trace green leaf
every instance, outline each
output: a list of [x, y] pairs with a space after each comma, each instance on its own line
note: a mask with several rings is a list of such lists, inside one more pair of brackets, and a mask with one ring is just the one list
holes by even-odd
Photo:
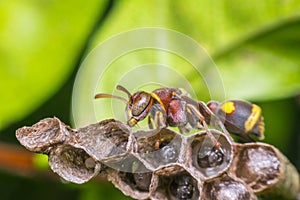
[[[299, 32], [300, 2], [295, 0], [281, 1], [267, 0], [263, 2], [259, 1], [241, 0], [236, 1], [226, 0], [216, 2], [207, 0], [203, 1], [188, 0], [184, 1], [172, 1], [168, 0], [147, 2], [135, 0], [129, 1], [118, 1], [106, 22], [95, 39], [93, 47], [113, 35], [139, 27], [161, 27], [173, 29], [193, 38], [211, 54], [219, 69], [224, 82], [226, 98], [244, 98], [254, 100], [263, 100], [287, 97], [299, 92], [300, 86], [300, 80], [299, 65], [300, 59], [298, 55], [299, 49]], [[164, 59], [170, 61], [166, 64], [188, 78], [194, 88], [200, 88], [196, 92], [197, 96], [205, 100], [209, 99], [205, 83], [199, 84], [199, 80], [203, 80], [191, 67], [187, 67], [186, 63], [178, 62], [174, 56], [163, 54]], [[131, 64], [135, 59], [137, 64], [147, 63], [147, 58], [140, 55], [130, 58]], [[110, 83], [102, 83], [110, 87]], [[141, 8], [148, 8], [146, 12]]]
[[96, 18], [106, 5], [106, 1], [100, 1], [94, 0], [86, 2], [82, 0], [78, 1], [61, 1], [57, 0], [51, 1], [24, 1], [20, 0], [14, 1], [5, 0], [1, 1], [0, 12], [0, 87], [1, 94], [0, 103], [0, 129], [17, 120], [23, 118], [44, 102], [48, 98], [61, 86], [70, 74], [76, 63], [80, 52], [86, 41], [86, 38], [97, 19]]
[[231, 98], [243, 98], [257, 100], [271, 100], [280, 98], [284, 98], [298, 94], [300, 91], [300, 58], [298, 54], [300, 50], [300, 40], [298, 36], [300, 33], [300, 18], [296, 18], [291, 20], [282, 21], [264, 29], [252, 35], [237, 43], [220, 53], [215, 55], [215, 60], [220, 69], [224, 82], [226, 90], [226, 94]]
[[99, 183], [90, 181], [92, 182], [87, 183], [83, 185], [80, 185], [81, 191], [81, 192], [78, 198], [80, 200], [96, 200], [94, 199], [101, 200], [112, 199], [125, 200], [129, 200], [133, 199], [129, 197], [124, 195], [121, 191], [116, 188], [110, 183], [103, 181]]
[[[154, 88], [164, 86], [185, 88], [194, 98], [205, 101], [212, 99], [221, 100], [232, 98], [255, 100], [267, 100], [288, 97], [297, 93], [300, 88], [300, 81], [298, 49], [298, 19], [300, 15], [300, 2], [296, 0], [282, 1], [267, 0], [263, 2], [256, 0], [233, 0], [214, 1], [208, 0], [196, 1], [162, 0], [146, 1], [132, 0], [126, 1], [122, 0], [115, 3], [104, 24], [99, 29], [90, 47], [92, 54], [102, 45], [106, 47], [106, 51], [102, 51], [94, 60], [88, 60], [94, 56], [87, 57], [86, 64], [92, 65], [87, 67], [89, 72], [80, 75], [81, 79], [75, 87], [74, 94], [73, 110], [76, 125], [81, 126], [112, 116], [118, 119], [124, 120], [124, 105], [112, 101], [94, 100], [93, 96], [98, 92], [113, 93], [117, 95], [125, 95], [115, 91], [115, 86], [120, 83], [132, 93], [140, 89], [150, 91]], [[198, 42], [199, 46], [205, 48], [208, 54], [200, 53], [189, 43], [181, 43], [173, 39], [171, 34], [158, 31], [150, 35], [144, 34], [126, 38], [113, 45], [109, 45], [110, 41], [133, 30], [145, 30], [145, 27], [160, 27], [177, 31], [187, 37]], [[152, 42], [154, 47], [161, 45], [160, 48], [138, 48], [134, 45], [142, 41]], [[101, 69], [105, 59], [110, 56], [115, 56], [110, 62], [106, 62], [102, 73], [97, 74], [96, 69]], [[181, 45], [184, 51], [178, 52], [170, 50], [176, 44]], [[209, 54], [213, 58], [218, 68], [210, 61]], [[129, 47], [133, 51], [121, 51]], [[190, 58], [196, 58], [197, 62], [191, 62]], [[155, 70], [148, 70], [155, 65]]]
[[49, 169], [48, 158], [48, 156], [43, 154], [34, 154], [33, 156], [33, 160], [34, 166], [35, 168], [41, 171], [45, 171], [45, 170]]

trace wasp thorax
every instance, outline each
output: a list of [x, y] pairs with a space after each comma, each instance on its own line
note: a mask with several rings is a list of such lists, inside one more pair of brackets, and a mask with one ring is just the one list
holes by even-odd
[[132, 98], [132, 114], [133, 116], [137, 116], [141, 114], [147, 107], [151, 99], [151, 95], [149, 93], [143, 92], [138, 92], [134, 94]]

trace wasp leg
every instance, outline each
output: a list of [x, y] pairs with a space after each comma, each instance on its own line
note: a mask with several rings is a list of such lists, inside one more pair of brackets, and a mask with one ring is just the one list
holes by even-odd
[[233, 139], [230, 134], [225, 127], [224, 124], [219, 117], [214, 114], [207, 106], [205, 103], [200, 101], [201, 102], [198, 102], [201, 107], [205, 110], [205, 112], [209, 114], [211, 118], [212, 119], [216, 122], [217, 122], [218, 125], [222, 130], [225, 135], [227, 135], [230, 141], [233, 142]]
[[187, 104], [187, 108], [200, 120], [201, 124], [199, 124], [199, 129], [203, 127], [204, 127], [205, 130], [207, 134], [215, 146], [219, 149], [221, 146], [221, 145], [217, 140], [212, 134], [209, 128], [208, 129], [208, 125], [206, 124], [204, 116], [195, 108], [196, 107], [190, 104]]
[[164, 113], [158, 110], [157, 112], [156, 110], [154, 117], [154, 121], [155, 125], [158, 130], [162, 128], [166, 127], [166, 123], [165, 118], [163, 114]]
[[163, 113], [163, 112], [159, 111], [159, 110], [155, 112], [154, 119], [155, 126], [158, 133], [157, 134], [156, 141], [154, 145], [155, 149], [158, 150], [160, 145], [161, 138], [160, 129], [166, 127], [166, 124], [165, 119]]
[[181, 134], [185, 133], [186, 131], [185, 127], [179, 126], [178, 129]]
[[148, 116], [148, 125], [149, 129], [153, 129], [153, 124], [150, 116]]
[[[191, 110], [190, 108], [187, 108], [187, 112], [188, 124], [193, 128], [201, 129], [204, 128], [200, 122], [199, 121], [199, 117], [198, 117], [199, 115], [196, 116]], [[190, 104], [189, 106], [194, 106]]]

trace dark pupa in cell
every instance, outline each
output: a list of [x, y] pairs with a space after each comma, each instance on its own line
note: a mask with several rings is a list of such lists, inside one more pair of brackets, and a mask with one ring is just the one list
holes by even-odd
[[[168, 129], [163, 129], [158, 132], [152, 130], [148, 131], [139, 131], [134, 133], [137, 139], [137, 148], [136, 152], [141, 159], [149, 164], [152, 169], [158, 169], [164, 167], [164, 165], [175, 163], [178, 161], [182, 138], [173, 131]], [[153, 132], [156, 132], [156, 134], [152, 135]]]
[[188, 160], [195, 169], [198, 174], [204, 175], [205, 178], [209, 179], [219, 175], [224, 172], [228, 169], [232, 161], [233, 157], [233, 150], [232, 145], [229, 139], [225, 135], [220, 132], [215, 130], [211, 130], [211, 131], [220, 144], [220, 146], [216, 146], [210, 139], [205, 132], [200, 132], [193, 137], [191, 137], [192, 141], [191, 145], [192, 149], [191, 154], [192, 152], [192, 161]]
[[133, 174], [133, 178], [137, 188], [138, 189], [142, 191], [149, 191], [150, 183], [151, 185], [152, 173], [150, 172], [138, 172]]
[[245, 185], [244, 183], [237, 180], [235, 180], [227, 176], [221, 178], [217, 178], [210, 182], [205, 183], [204, 186], [202, 199], [220, 199], [229, 200], [233, 199], [238, 200], [253, 200], [257, 199], [252, 190]]
[[196, 185], [195, 182], [192, 177], [186, 174], [181, 174], [183, 175], [175, 176], [173, 179], [170, 183], [169, 190], [170, 194], [177, 199], [181, 200], [192, 199], [194, 195], [196, 188], [195, 190]]
[[224, 154], [222, 150], [222, 148], [219, 148], [206, 146], [203, 150], [198, 152], [197, 157], [197, 161], [200, 167], [203, 168], [215, 167], [221, 165], [223, 162], [224, 158]]
[[162, 147], [160, 151], [159, 150], [160, 156], [161, 158], [165, 160], [166, 163], [168, 163], [176, 161], [177, 157], [178, 157], [178, 153], [175, 147], [174, 149], [174, 146], [171, 146], [167, 145], [163, 147]]
[[138, 190], [142, 192], [148, 192], [149, 190], [152, 178], [152, 173], [150, 172], [142, 172], [134, 173], [124, 172], [120, 172], [120, 176], [123, 181], [129, 185], [130, 185], [132, 189]]
[[126, 171], [120, 171], [119, 174], [121, 179], [130, 186], [131, 186], [132, 189], [138, 190], [144, 192], [148, 192], [149, 190], [152, 178], [152, 172], [143, 165], [140, 161], [136, 160], [132, 160], [132, 163], [126, 163], [131, 166], [126, 166], [130, 168], [130, 170]]

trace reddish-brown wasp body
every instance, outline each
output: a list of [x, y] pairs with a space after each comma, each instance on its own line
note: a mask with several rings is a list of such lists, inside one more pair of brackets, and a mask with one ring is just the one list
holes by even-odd
[[117, 86], [117, 90], [118, 89], [124, 92], [128, 95], [129, 100], [126, 100], [125, 98], [108, 94], [97, 94], [94, 98], [116, 98], [121, 100], [125, 102], [126, 106], [127, 124], [132, 127], [142, 120], [149, 116], [149, 127], [153, 129], [152, 120], [153, 120], [155, 124], [155, 128], [160, 129], [168, 126], [177, 127], [179, 128], [180, 132], [187, 132], [193, 129], [198, 129], [205, 128], [209, 137], [213, 140], [214, 144], [219, 145], [217, 141], [210, 132], [203, 116], [193, 104], [187, 102], [186, 99], [193, 101], [186, 92], [176, 88], [161, 88], [157, 89], [150, 93], [139, 91], [131, 95], [125, 88], [121, 86]]
[[219, 144], [216, 138], [211, 133], [207, 124], [212, 122], [221, 128], [223, 132], [231, 138], [228, 132], [229, 131], [239, 136], [246, 141], [250, 141], [249, 133], [255, 133], [261, 140], [263, 137], [264, 124], [263, 124], [260, 107], [254, 104], [238, 100], [233, 100], [220, 103], [213, 101], [206, 104], [201, 101], [196, 101], [190, 98], [186, 92], [180, 89], [174, 88], [159, 88], [150, 93], [139, 91], [131, 95], [130, 92], [121, 86], [117, 86], [118, 89], [124, 92], [128, 95], [129, 100], [122, 97], [116, 96], [109, 94], [97, 94], [94, 98], [116, 98], [125, 102], [126, 106], [127, 124], [132, 127], [136, 125], [140, 121], [144, 119], [148, 116], [149, 127], [153, 129], [152, 120], [155, 124], [155, 128], [159, 129], [167, 127], [167, 126], [178, 127], [181, 132], [188, 132], [192, 129], [200, 129], [205, 128], [208, 135], [215, 145], [218, 146]]

